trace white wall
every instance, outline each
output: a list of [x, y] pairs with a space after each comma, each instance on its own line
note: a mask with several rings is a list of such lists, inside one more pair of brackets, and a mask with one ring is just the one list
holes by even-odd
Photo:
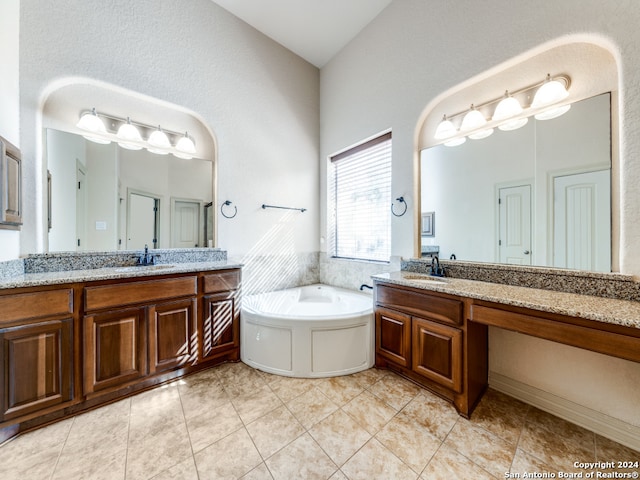
[[[19, 122], [19, 57], [18, 53], [19, 33], [19, 22], [20, 0], [3, 0], [0, 4], [0, 73], [0, 122], [0, 135], [16, 146], [20, 147]], [[18, 231], [0, 230], [0, 261], [17, 258], [19, 253], [20, 234]]]
[[[415, 178], [414, 161], [417, 155], [417, 135], [424, 109], [442, 93], [479, 74], [550, 41], [572, 34], [584, 34], [613, 45], [620, 68], [620, 167], [619, 171], [621, 216], [620, 260], [622, 272], [640, 275], [640, 221], [640, 136], [636, 134], [640, 128], [640, 61], [637, 52], [640, 41], [640, 10], [636, 0], [605, 2], [598, 0], [536, 1], [514, 2], [509, 0], [444, 2], [433, 0], [399, 0], [394, 2], [321, 70], [321, 130], [322, 232], [326, 232], [326, 158], [331, 154], [387, 128], [393, 129], [393, 196], [403, 195], [409, 204], [408, 214], [392, 221], [393, 255], [413, 256], [414, 250], [414, 209], [419, 208], [413, 195]], [[640, 422], [637, 406], [640, 402], [640, 364], [622, 361], [625, 367], [612, 369], [611, 362], [589, 352], [582, 352], [579, 376], [553, 368], [551, 359], [563, 362], [562, 347], [551, 342], [542, 349], [531, 338], [523, 337], [516, 350], [508, 348], [511, 340], [507, 334], [499, 339], [491, 334], [490, 347], [492, 354], [490, 368], [495, 372], [533, 383], [536, 387], [638, 426]], [[529, 363], [519, 362], [519, 351], [536, 352], [528, 357]], [[610, 401], [592, 398], [595, 387]]]
[[25, 171], [25, 191], [39, 192], [27, 198], [21, 252], [26, 253], [42, 250], [43, 226], [42, 215], [39, 113], [43, 98], [52, 82], [69, 77], [91, 78], [175, 104], [197, 113], [215, 135], [217, 142], [218, 201], [231, 200], [239, 211], [234, 219], [220, 218], [218, 222], [218, 246], [239, 257], [257, 248], [257, 239], [263, 238], [277, 223], [281, 214], [262, 210], [262, 203], [304, 207], [310, 209], [292, 220], [292, 242], [295, 253], [318, 251], [318, 225], [319, 73], [317, 69], [208, 0], [177, 2], [146, 0], [131, 2], [120, 0], [114, 2], [62, 0], [54, 4], [32, 0], [22, 0], [20, 56], [21, 123], [23, 154], [31, 160]]

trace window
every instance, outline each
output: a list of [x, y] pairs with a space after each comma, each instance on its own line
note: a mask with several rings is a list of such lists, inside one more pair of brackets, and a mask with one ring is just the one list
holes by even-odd
[[389, 262], [391, 249], [391, 216], [390, 212], [391, 200], [391, 133], [389, 132], [343, 152], [330, 158], [328, 186], [329, 246], [331, 255], [335, 257]]

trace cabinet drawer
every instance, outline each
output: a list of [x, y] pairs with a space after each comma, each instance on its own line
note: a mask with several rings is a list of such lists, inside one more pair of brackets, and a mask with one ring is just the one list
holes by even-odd
[[204, 293], [212, 293], [233, 290], [237, 289], [240, 284], [240, 270], [233, 270], [231, 271], [225, 271], [217, 273], [205, 275], [204, 278]]
[[26, 320], [58, 315], [66, 315], [73, 314], [73, 289], [62, 289], [12, 295], [0, 296], [0, 324], [4, 324], [20, 320]]
[[463, 302], [459, 300], [446, 298], [425, 293], [419, 293], [415, 292], [383, 285], [377, 285], [376, 292], [376, 300], [377, 304], [383, 306], [402, 311], [411, 314], [437, 321], [457, 325], [461, 325], [463, 318]]
[[186, 277], [108, 285], [84, 288], [85, 306], [86, 311], [134, 304], [154, 302], [160, 300], [193, 295], [197, 295], [197, 276]]

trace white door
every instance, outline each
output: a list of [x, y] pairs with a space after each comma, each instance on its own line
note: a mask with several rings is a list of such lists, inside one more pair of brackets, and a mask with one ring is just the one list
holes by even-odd
[[606, 272], [611, 271], [610, 206], [610, 169], [564, 176], [554, 178], [554, 219], [553, 266], [566, 268]]
[[138, 250], [143, 249], [147, 244], [149, 248], [156, 248], [157, 238], [157, 213], [159, 200], [151, 196], [134, 193], [130, 193], [128, 200], [128, 212], [127, 249], [132, 250]]
[[531, 185], [523, 185], [519, 186], [499, 188], [499, 259], [500, 263], [531, 265]]
[[76, 247], [77, 251], [81, 251], [86, 250], [87, 246], [86, 211], [87, 196], [86, 181], [86, 176], [85, 171], [77, 166], [76, 173]]
[[199, 246], [200, 218], [200, 202], [195, 201], [173, 200], [171, 235], [172, 239], [171, 247], [178, 248], [191, 248]]

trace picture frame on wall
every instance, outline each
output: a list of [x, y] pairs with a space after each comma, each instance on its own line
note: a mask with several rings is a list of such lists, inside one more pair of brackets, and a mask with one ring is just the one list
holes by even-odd
[[434, 224], [435, 216], [435, 212], [427, 212], [422, 214], [421, 229], [421, 236], [426, 237], [434, 237], [435, 233]]

